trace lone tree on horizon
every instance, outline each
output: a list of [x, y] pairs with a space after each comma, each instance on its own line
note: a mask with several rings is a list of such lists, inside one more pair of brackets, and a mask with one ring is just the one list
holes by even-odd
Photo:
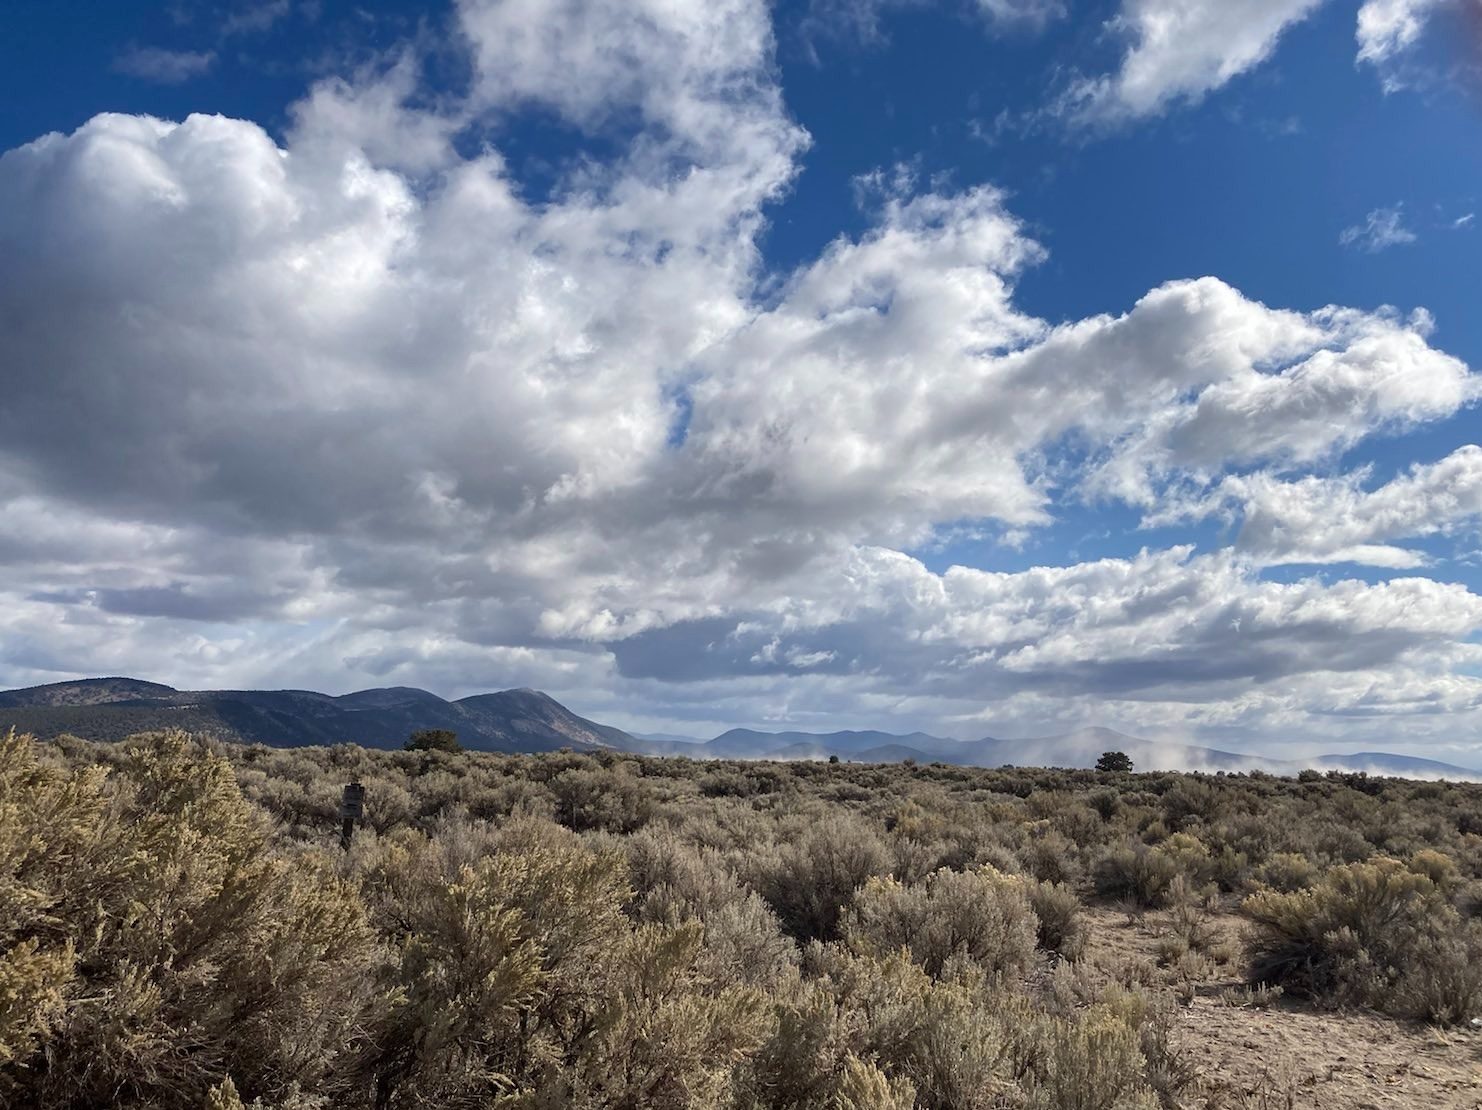
[[446, 729], [422, 729], [412, 733], [404, 745], [404, 751], [439, 751], [453, 753], [463, 752], [463, 746], [458, 742], [456, 732]]
[[1095, 768], [1098, 772], [1129, 773], [1134, 769], [1134, 764], [1130, 757], [1120, 751], [1106, 751], [1096, 761]]

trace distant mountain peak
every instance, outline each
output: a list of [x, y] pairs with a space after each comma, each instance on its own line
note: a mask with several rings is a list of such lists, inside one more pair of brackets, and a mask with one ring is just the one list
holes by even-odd
[[529, 687], [518, 687], [499, 692], [503, 695], [521, 697], [550, 702], [557, 701], [545, 692]]

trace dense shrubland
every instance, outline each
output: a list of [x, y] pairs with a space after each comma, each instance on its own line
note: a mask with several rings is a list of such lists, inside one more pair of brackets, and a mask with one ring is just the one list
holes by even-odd
[[[1144, 1108], [1201, 1105], [1199, 1083], [1171, 1033], [1179, 1003], [1214, 966], [1248, 975], [1253, 998], [1358, 1006], [1445, 1024], [1470, 1019], [1482, 999], [1482, 788], [1332, 775], [1277, 778], [853, 765], [698, 763], [617, 755], [518, 756], [218, 745], [162, 733], [119, 744], [0, 738], [0, 1105], [51, 1108], [575, 1107], [867, 1108]], [[1154, 960], [1094, 950], [1087, 905], [1155, 918], [1163, 931]], [[348, 853], [336, 847], [339, 789], [353, 779], [368, 786], [366, 818]], [[1243, 942], [1219, 933], [1211, 915], [1239, 909], [1247, 923]]]

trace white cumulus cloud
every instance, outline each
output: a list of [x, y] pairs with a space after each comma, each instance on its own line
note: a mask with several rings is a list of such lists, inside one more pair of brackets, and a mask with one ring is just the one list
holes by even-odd
[[1165, 518], [1181, 514], [1207, 515], [1228, 507], [1242, 517], [1236, 549], [1266, 564], [1350, 562], [1403, 569], [1425, 566], [1424, 553], [1391, 542], [1453, 532], [1475, 526], [1482, 520], [1482, 448], [1467, 444], [1436, 463], [1416, 465], [1376, 488], [1366, 489], [1368, 470], [1332, 477], [1307, 476], [1286, 481], [1266, 472], [1227, 476], [1206, 499], [1174, 509]]

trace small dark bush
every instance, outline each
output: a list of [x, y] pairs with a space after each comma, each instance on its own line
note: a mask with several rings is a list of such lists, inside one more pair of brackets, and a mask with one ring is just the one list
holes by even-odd
[[650, 790], [642, 779], [624, 773], [594, 768], [577, 768], [561, 772], [549, 781], [549, 787], [556, 799], [556, 818], [562, 824], [576, 831], [599, 830], [618, 833], [632, 832], [646, 824], [651, 818], [654, 806]]
[[1028, 966], [1034, 952], [1037, 923], [1021, 880], [989, 868], [974, 872], [939, 871], [919, 885], [908, 887], [892, 879], [873, 879], [857, 894], [843, 927], [848, 940], [863, 950], [882, 957], [905, 948], [931, 976], [939, 976], [953, 956], [969, 959], [990, 975], [1019, 974]]
[[1105, 897], [1126, 900], [1142, 907], [1162, 906], [1172, 882], [1182, 873], [1177, 863], [1162, 851], [1142, 844], [1136, 844], [1113, 849], [1096, 862], [1094, 877], [1097, 892]]
[[785, 930], [800, 941], [832, 939], [837, 936], [839, 917], [857, 890], [873, 877], [887, 875], [892, 857], [883, 843], [863, 822], [848, 817], [812, 825], [802, 838], [782, 846], [775, 861], [765, 864], [755, 884], [778, 916]]
[[1087, 937], [1079, 900], [1074, 891], [1065, 885], [1036, 881], [1028, 884], [1026, 890], [1031, 907], [1037, 920], [1037, 948], [1071, 959], [1077, 958], [1084, 949]]

